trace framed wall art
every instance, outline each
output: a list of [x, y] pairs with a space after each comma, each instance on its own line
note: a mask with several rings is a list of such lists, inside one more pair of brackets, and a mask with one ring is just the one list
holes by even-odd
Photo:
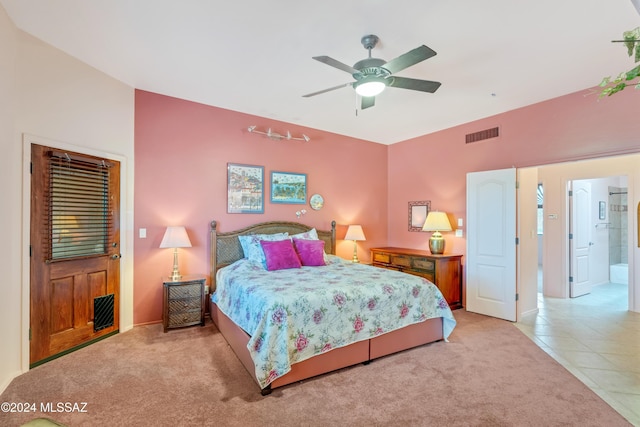
[[264, 167], [260, 166], [238, 164], [228, 163], [227, 171], [228, 177], [228, 188], [227, 213], [264, 213]]
[[293, 204], [306, 204], [307, 178], [307, 174], [284, 172], [271, 171], [271, 194], [270, 199], [272, 203]]
[[408, 204], [408, 231], [412, 231], [417, 232], [422, 231], [422, 228], [426, 219], [427, 215], [430, 210], [430, 201], [409, 201]]

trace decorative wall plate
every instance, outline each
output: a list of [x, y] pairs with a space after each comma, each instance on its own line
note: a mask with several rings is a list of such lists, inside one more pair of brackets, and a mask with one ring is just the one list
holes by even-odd
[[319, 194], [315, 194], [311, 196], [310, 201], [310, 207], [315, 210], [319, 210], [323, 207], [324, 203], [324, 201], [323, 197]]

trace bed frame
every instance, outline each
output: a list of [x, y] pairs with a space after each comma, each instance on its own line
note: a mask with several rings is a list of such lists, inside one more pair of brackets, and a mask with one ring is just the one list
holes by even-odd
[[[407, 349], [443, 339], [442, 318], [434, 318], [421, 323], [408, 326], [371, 339], [354, 343], [294, 364], [290, 372], [278, 378], [261, 391], [262, 395], [270, 394], [273, 389], [319, 375], [360, 363], [367, 363], [374, 359]], [[217, 222], [212, 220], [210, 236], [212, 293], [216, 286], [216, 274], [219, 269], [244, 257], [238, 235], [267, 234], [287, 232], [291, 235], [308, 231], [313, 228], [299, 223], [277, 221], [260, 223], [235, 231], [221, 233], [217, 229]], [[211, 318], [241, 362], [257, 383], [255, 368], [247, 347], [250, 336], [217, 308], [216, 304], [209, 301]], [[336, 222], [332, 221], [330, 231], [317, 230], [319, 238], [325, 241], [325, 251], [335, 255], [336, 245]]]

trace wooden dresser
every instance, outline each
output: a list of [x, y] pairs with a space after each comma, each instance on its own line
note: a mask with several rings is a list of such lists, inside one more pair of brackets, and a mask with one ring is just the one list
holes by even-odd
[[371, 261], [373, 266], [396, 270], [415, 275], [421, 276], [432, 282], [438, 287], [448, 303], [451, 309], [462, 308], [462, 272], [461, 261], [462, 255], [433, 255], [429, 251], [394, 247], [371, 248]]

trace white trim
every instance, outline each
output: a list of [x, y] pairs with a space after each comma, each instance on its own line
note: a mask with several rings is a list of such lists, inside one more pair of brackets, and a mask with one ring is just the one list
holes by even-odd
[[518, 320], [518, 322], [522, 321], [522, 319], [524, 319], [528, 316], [533, 315], [537, 315], [539, 312], [539, 308], [535, 308], [535, 309], [528, 310], [521, 313], [520, 312], [520, 317]]

